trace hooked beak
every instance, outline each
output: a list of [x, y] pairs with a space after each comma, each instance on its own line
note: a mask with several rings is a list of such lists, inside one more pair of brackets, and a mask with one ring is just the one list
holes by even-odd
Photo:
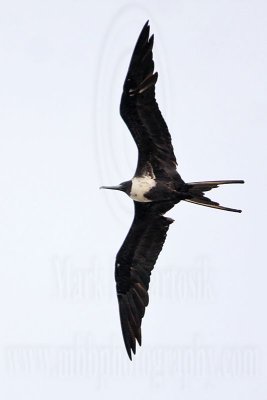
[[119, 185], [115, 186], [101, 186], [100, 189], [104, 189], [119, 190], [123, 190], [123, 189], [122, 185]]

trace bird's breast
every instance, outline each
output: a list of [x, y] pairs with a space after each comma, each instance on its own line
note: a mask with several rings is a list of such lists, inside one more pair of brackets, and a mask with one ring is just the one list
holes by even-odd
[[141, 202], [151, 202], [151, 200], [146, 197], [146, 195], [152, 188], [156, 186], [156, 181], [152, 177], [147, 175], [148, 176], [138, 177], [134, 177], [132, 180], [132, 185], [131, 190], [129, 195], [133, 200]]

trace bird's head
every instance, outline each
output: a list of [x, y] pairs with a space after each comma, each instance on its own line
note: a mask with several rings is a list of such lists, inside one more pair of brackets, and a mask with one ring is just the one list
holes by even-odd
[[104, 189], [119, 190], [124, 192], [129, 195], [131, 190], [132, 183], [131, 179], [130, 181], [127, 181], [123, 182], [116, 186], [101, 186], [100, 189]]

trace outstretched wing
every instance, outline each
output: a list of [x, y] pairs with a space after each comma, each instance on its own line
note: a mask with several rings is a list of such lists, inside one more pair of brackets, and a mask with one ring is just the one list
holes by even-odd
[[171, 137], [166, 124], [162, 116], [155, 98], [155, 86], [158, 75], [156, 71], [154, 74], [154, 66], [152, 50], [154, 36], [149, 37], [149, 26], [148, 21], [144, 26], [137, 41], [130, 63], [127, 75], [124, 84], [120, 107], [120, 114], [128, 127], [137, 145], [139, 154], [136, 175], [141, 175], [148, 161], [152, 165], [154, 173], [157, 177], [177, 174], [176, 169], [176, 160], [171, 141]]
[[141, 322], [145, 312], [145, 308], [148, 304], [148, 291], [151, 272], [165, 241], [168, 229], [173, 220], [162, 215], [174, 206], [173, 202], [142, 203], [138, 202], [134, 202], [135, 208], [135, 215], [132, 225], [126, 238], [116, 257], [115, 272], [116, 285], [121, 325], [125, 346], [130, 359], [132, 355], [131, 350], [135, 355], [136, 347], [136, 339], [141, 346]]

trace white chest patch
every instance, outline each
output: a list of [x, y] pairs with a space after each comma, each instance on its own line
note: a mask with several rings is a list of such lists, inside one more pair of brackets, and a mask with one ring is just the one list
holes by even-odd
[[141, 177], [134, 177], [132, 180], [132, 186], [130, 194], [130, 196], [133, 200], [141, 202], [151, 202], [151, 200], [147, 199], [145, 196], [146, 192], [147, 193], [156, 185], [156, 181], [148, 175]]

